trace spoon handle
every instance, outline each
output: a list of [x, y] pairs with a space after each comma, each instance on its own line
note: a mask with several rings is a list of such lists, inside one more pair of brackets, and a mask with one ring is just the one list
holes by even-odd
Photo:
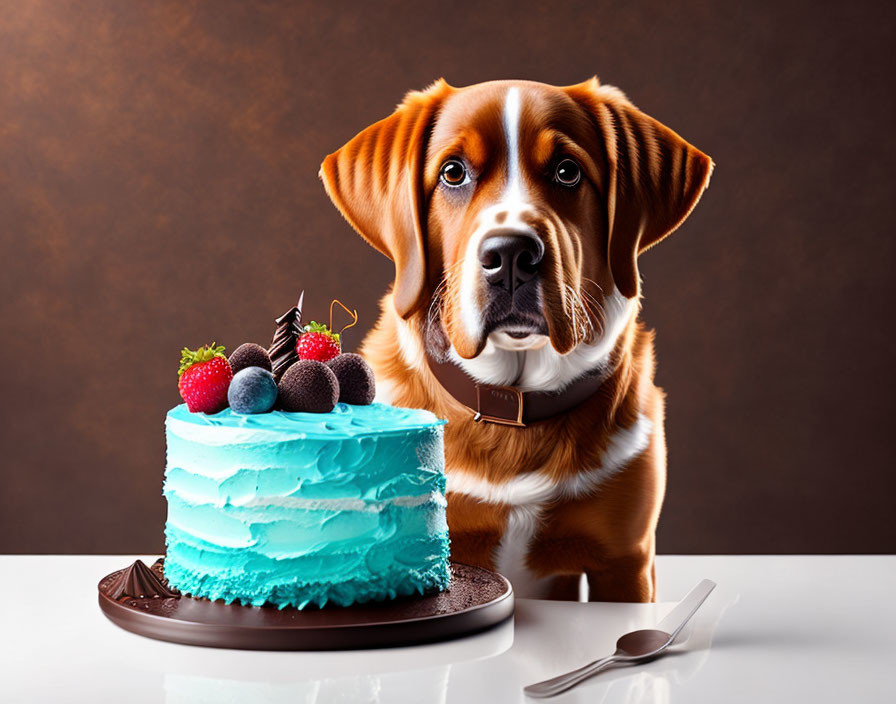
[[600, 671], [613, 665], [618, 659], [618, 654], [613, 654], [592, 662], [582, 667], [553, 678], [525, 687], [523, 693], [534, 698], [542, 698], [551, 697], [569, 689]]

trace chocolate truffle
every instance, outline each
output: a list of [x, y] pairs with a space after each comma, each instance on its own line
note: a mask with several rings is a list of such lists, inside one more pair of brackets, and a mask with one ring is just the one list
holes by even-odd
[[237, 348], [230, 356], [228, 360], [233, 370], [234, 374], [243, 369], [250, 367], [259, 367], [268, 371], [272, 371], [272, 365], [271, 360], [266, 350], [258, 344], [252, 343], [244, 343]]
[[339, 402], [356, 405], [367, 405], [373, 402], [375, 395], [375, 379], [372, 369], [360, 355], [353, 353], [343, 353], [325, 363], [334, 372], [339, 384]]
[[283, 375], [278, 385], [279, 393], [279, 405], [284, 411], [299, 412], [326, 413], [332, 411], [339, 399], [339, 384], [334, 372], [321, 362], [314, 360], [299, 360], [288, 368]]

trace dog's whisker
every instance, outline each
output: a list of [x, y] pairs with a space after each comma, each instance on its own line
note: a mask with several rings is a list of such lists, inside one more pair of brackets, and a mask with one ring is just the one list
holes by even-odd
[[603, 294], [604, 292], [601, 286], [595, 281], [594, 280], [587, 277], [582, 277], [583, 282], [592, 284]]
[[603, 318], [603, 312], [600, 303], [592, 296], [586, 292], [583, 298], [583, 304], [588, 313], [587, 317], [589, 327], [592, 333], [596, 334], [597, 331], [595, 321], [602, 320]]
[[460, 273], [464, 262], [461, 260], [444, 270], [442, 278], [433, 293], [426, 319], [427, 332], [431, 330], [433, 326], [440, 322], [444, 327], [445, 331], [450, 338], [454, 331], [455, 322], [450, 317], [446, 318], [442, 313], [446, 300], [445, 295], [453, 279], [456, 279]]
[[[581, 292], [584, 300], [588, 301], [590, 310], [592, 310], [595, 320], [600, 326], [602, 333], [606, 325], [606, 312], [602, 303], [592, 294], [583, 287]], [[594, 280], [583, 276], [583, 281], [592, 284], [603, 293], [602, 287]], [[595, 335], [597, 331], [595, 326]]]
[[564, 298], [564, 313], [570, 322], [575, 344], [586, 341], [595, 330], [592, 318], [591, 301], [581, 296], [571, 284], [564, 282], [563, 287], [566, 294]]

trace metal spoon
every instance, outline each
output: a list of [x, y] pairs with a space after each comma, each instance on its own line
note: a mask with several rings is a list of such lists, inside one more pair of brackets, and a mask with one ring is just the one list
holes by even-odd
[[657, 657], [670, 646], [686, 624], [716, 585], [711, 580], [703, 580], [659, 623], [657, 629], [643, 629], [628, 633], [619, 638], [616, 644], [617, 648], [613, 654], [590, 663], [580, 668], [524, 688], [525, 695], [536, 698], [544, 698], [553, 696], [569, 689], [595, 674], [616, 664], [637, 664], [649, 661]]

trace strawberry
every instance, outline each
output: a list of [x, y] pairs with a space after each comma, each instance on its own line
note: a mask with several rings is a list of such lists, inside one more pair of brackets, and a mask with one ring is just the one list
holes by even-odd
[[325, 325], [313, 321], [304, 327], [304, 333], [299, 337], [296, 347], [296, 352], [300, 360], [308, 359], [326, 362], [340, 354], [341, 350], [339, 333], [334, 333]]
[[183, 348], [180, 367], [178, 372], [179, 380], [178, 386], [180, 394], [191, 412], [216, 413], [227, 406], [227, 391], [234, 373], [227, 359], [223, 354], [224, 346], [217, 346], [214, 342], [195, 351]]

